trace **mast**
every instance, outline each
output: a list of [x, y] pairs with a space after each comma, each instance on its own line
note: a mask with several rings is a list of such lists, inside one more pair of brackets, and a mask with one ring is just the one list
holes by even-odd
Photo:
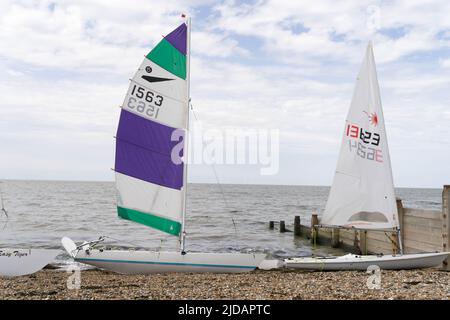
[[187, 191], [188, 185], [187, 181], [188, 161], [188, 157], [189, 151], [188, 147], [189, 143], [189, 126], [190, 104], [190, 66], [191, 32], [191, 17], [188, 17], [186, 23], [187, 21], [187, 55], [186, 70], [187, 92], [187, 109], [186, 126], [184, 150], [183, 154], [184, 162], [183, 175], [183, 179], [184, 197], [183, 202], [182, 223], [180, 237], [180, 245], [181, 253], [185, 255], [185, 240], [186, 236], [185, 227], [186, 207], [187, 201]]

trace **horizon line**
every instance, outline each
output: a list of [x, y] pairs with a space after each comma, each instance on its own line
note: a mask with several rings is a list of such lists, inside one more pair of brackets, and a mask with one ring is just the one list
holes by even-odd
[[[315, 185], [309, 184], [286, 184], [254, 183], [227, 183], [207, 182], [196, 181], [192, 182], [188, 182], [188, 184], [207, 184], [216, 185], [214, 184], [221, 185], [234, 185], [265, 186], [290, 186], [294, 187], [298, 186], [311, 187], [329, 187], [330, 189], [331, 185], [323, 185], [319, 184]], [[0, 184], [4, 181], [21, 181], [44, 182], [77, 182], [94, 183], [107, 182], [114, 183], [114, 180], [77, 180], [55, 179], [0, 179]], [[442, 189], [445, 184], [440, 187], [422, 187], [400, 186], [394, 186], [394, 188], [415, 189]]]

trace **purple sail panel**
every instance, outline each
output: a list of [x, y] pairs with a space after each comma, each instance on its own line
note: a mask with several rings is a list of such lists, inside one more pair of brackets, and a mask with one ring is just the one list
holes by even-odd
[[167, 187], [180, 190], [183, 185], [183, 164], [175, 164], [169, 155], [162, 154], [157, 152], [153, 152], [149, 150], [119, 139], [116, 139], [116, 146], [115, 171], [141, 180]]
[[186, 46], [187, 40], [187, 27], [185, 23], [183, 23], [164, 38], [184, 55], [186, 55], [187, 51], [186, 49], [187, 45]]
[[[183, 142], [184, 130], [180, 129], [176, 129], [144, 118], [122, 109], [121, 112], [117, 134], [117, 139], [134, 144], [148, 150], [170, 156], [174, 149], [181, 158], [183, 155]], [[172, 134], [174, 141], [172, 142]]]

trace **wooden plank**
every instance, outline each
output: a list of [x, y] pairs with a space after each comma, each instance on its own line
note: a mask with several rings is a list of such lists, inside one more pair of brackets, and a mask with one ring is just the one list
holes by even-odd
[[393, 254], [392, 248], [388, 248], [383, 246], [372, 246], [368, 248], [368, 254], [383, 254], [387, 255], [389, 254]]
[[435, 245], [442, 245], [443, 238], [441, 233], [439, 232], [419, 232], [409, 230], [405, 232], [405, 236], [404, 239], [417, 240], [415, 241], [423, 242]]
[[426, 252], [441, 251], [442, 247], [442, 245], [437, 246], [435, 245], [422, 242], [411, 239], [405, 239], [405, 247], [408, 247], [413, 248], [417, 250], [421, 250], [422, 252]]
[[436, 221], [436, 222], [441, 220], [442, 219], [438, 219], [434, 216], [432, 217], [414, 216], [415, 215], [407, 216], [405, 214], [404, 219], [408, 219], [409, 221], [413, 222], [417, 220], [418, 221]]
[[441, 215], [441, 211], [437, 210], [428, 210], [422, 209], [408, 208], [404, 208], [404, 217], [415, 217], [428, 219], [432, 219], [439, 220]]
[[376, 252], [377, 251], [373, 251], [372, 248], [380, 248], [384, 251], [392, 252], [392, 244], [389, 242], [381, 241], [372, 239], [368, 241], [368, 250], [372, 252]]
[[354, 235], [355, 231], [351, 230], [347, 230], [343, 229], [340, 232], [340, 237], [346, 239], [353, 241], [354, 237]]
[[432, 252], [440, 251], [442, 250], [438, 250], [431, 248], [420, 249], [420, 248], [408, 246], [405, 246], [405, 252], [409, 254], [415, 253]]
[[369, 244], [373, 242], [374, 243], [384, 243], [390, 246], [392, 242], [391, 242], [389, 238], [386, 237], [382, 238], [378, 238], [368, 237], [368, 242]]
[[442, 241], [436, 242], [438, 241], [429, 241], [428, 239], [418, 238], [420, 239], [414, 238], [406, 238], [404, 239], [406, 243], [416, 243], [418, 249], [422, 248], [422, 246], [419, 245], [423, 243], [423, 247], [433, 247], [434, 248], [442, 247]]
[[442, 223], [441, 219], [435, 220], [437, 219], [431, 219], [415, 217], [409, 217], [405, 216], [404, 219], [404, 227], [409, 226], [425, 227], [434, 228], [440, 228], [442, 227]]
[[354, 246], [354, 237], [353, 239], [349, 239], [345, 238], [343, 239], [341, 236], [341, 243], [342, 243], [348, 246]]
[[368, 254], [391, 254], [393, 253], [392, 248], [388, 248], [383, 246], [371, 246], [367, 248]]
[[387, 232], [387, 236], [384, 232], [368, 232], [368, 239], [371, 240], [385, 241], [386, 242], [391, 243], [391, 242], [388, 237], [389, 236], [393, 233], [391, 232]]
[[409, 230], [417, 232], [434, 232], [441, 233], [442, 224], [440, 223], [438, 224], [432, 223], [431, 224], [429, 220], [428, 223], [420, 224], [410, 223], [406, 224], [404, 229], [402, 230]]
[[332, 231], [333, 230], [329, 229], [320, 228], [319, 230], [319, 234], [323, 236], [329, 237], [331, 238]]
[[354, 232], [350, 232], [341, 230], [340, 235], [342, 237], [346, 239], [350, 239], [353, 240], [354, 238]]

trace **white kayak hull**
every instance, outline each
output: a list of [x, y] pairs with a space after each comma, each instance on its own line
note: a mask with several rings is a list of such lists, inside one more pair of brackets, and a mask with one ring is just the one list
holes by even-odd
[[13, 277], [26, 275], [34, 273], [40, 270], [53, 261], [61, 251], [59, 250], [37, 249], [24, 249], [2, 248], [0, 251], [0, 276], [5, 277]]
[[447, 251], [442, 253], [426, 253], [395, 255], [384, 255], [380, 256], [374, 255], [358, 255], [348, 254], [340, 257], [330, 258], [316, 257], [294, 258], [284, 260], [284, 264], [286, 268], [309, 270], [326, 271], [357, 270], [367, 270], [369, 266], [377, 266], [381, 269], [387, 270], [406, 269], [414, 269], [434, 267], [438, 266], [446, 259], [449, 254]]
[[179, 252], [133, 251], [135, 250], [102, 250], [85, 247], [79, 250], [74, 250], [74, 244], [70, 243], [68, 238], [64, 238], [63, 243], [67, 251], [71, 254], [75, 261], [91, 265], [103, 269], [123, 274], [140, 274], [163, 273], [177, 272], [194, 273], [206, 272], [219, 273], [238, 273], [251, 271], [258, 267], [261, 262], [265, 259], [265, 254], [218, 253], [194, 253], [188, 252], [184, 255]]

